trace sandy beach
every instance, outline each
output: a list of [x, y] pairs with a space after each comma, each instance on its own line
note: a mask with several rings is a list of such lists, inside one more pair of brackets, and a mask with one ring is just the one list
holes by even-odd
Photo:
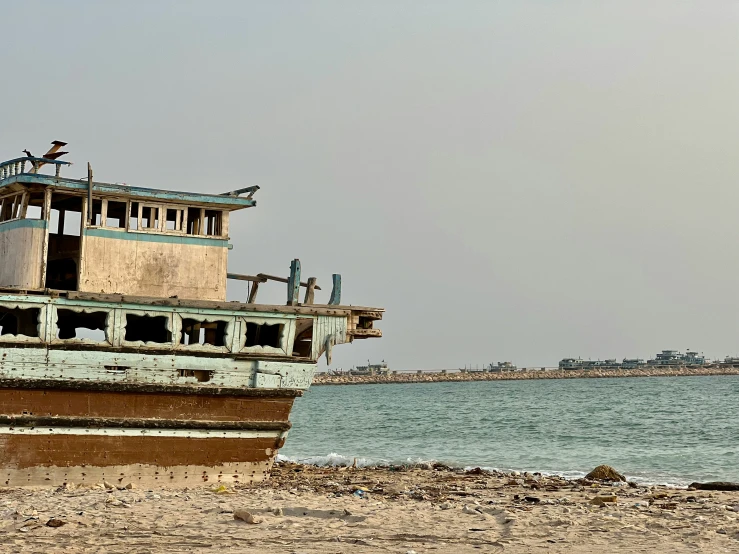
[[120, 489], [102, 483], [90, 488], [71, 485], [54, 489], [0, 489], [0, 539], [6, 552], [209, 552], [222, 551], [250, 553], [275, 552], [314, 554], [341, 553], [468, 553], [479, 552], [522, 553], [671, 552], [739, 552], [739, 493], [638, 486], [633, 483], [602, 483], [540, 475], [456, 470], [444, 466], [385, 468], [322, 468], [281, 462], [274, 467], [271, 480], [254, 485], [229, 487], [216, 485], [186, 489]]

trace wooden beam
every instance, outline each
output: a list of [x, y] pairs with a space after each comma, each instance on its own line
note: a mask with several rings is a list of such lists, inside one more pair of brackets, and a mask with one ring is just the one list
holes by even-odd
[[288, 280], [288, 285], [287, 289], [288, 296], [287, 301], [287, 305], [294, 306], [299, 303], [299, 293], [301, 284], [300, 279], [301, 271], [301, 267], [299, 259], [295, 259], [291, 262], [290, 271], [290, 276]]
[[316, 284], [317, 278], [311, 276], [308, 280], [307, 285], [306, 292], [304, 300], [304, 305], [312, 305], [314, 302], [314, 292], [316, 288]]
[[[247, 281], [258, 283], [264, 283], [270, 280], [284, 283], [288, 283], [290, 279], [281, 277], [260, 273], [256, 276], [241, 274], [227, 273], [227, 279]], [[301, 282], [300, 287], [308, 287], [310, 283], [308, 282]], [[321, 290], [320, 286], [315, 285], [315, 290]]]
[[333, 274], [333, 287], [329, 301], [329, 305], [340, 305], [341, 301], [341, 274]]
[[248, 300], [248, 304], [254, 304], [256, 301], [257, 294], [260, 281], [255, 281], [252, 285], [251, 290], [249, 294]]

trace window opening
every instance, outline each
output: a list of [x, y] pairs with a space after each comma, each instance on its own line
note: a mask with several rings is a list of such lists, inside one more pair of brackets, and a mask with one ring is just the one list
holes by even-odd
[[65, 309], [57, 309], [57, 327], [56, 338], [63, 340], [76, 339], [74, 338], [87, 339], [99, 342], [104, 342], [108, 339], [106, 333], [108, 312], [101, 311], [91, 312], [81, 312]]
[[108, 200], [107, 206], [105, 227], [112, 228], [125, 229], [126, 225], [127, 202], [124, 202]]
[[281, 348], [281, 340], [283, 332], [284, 324], [260, 324], [247, 322], [246, 341], [245, 347], [253, 347], [257, 346], [268, 347]]
[[14, 195], [6, 197], [2, 200], [2, 205], [0, 208], [0, 222], [20, 218], [23, 200], [23, 193], [19, 193]]
[[57, 209], [51, 209], [50, 213], [49, 230], [50, 234], [59, 234], [59, 221], [60, 211]]
[[8, 308], [0, 306], [0, 335], [20, 335], [35, 338], [40, 337], [38, 325], [41, 310], [38, 308]]
[[79, 261], [80, 257], [80, 227], [82, 219], [82, 197], [53, 192], [51, 199], [50, 228], [46, 280], [46, 287], [61, 290], [77, 290]]
[[141, 228], [149, 230], [160, 230], [160, 207], [143, 205], [142, 209]]
[[183, 222], [187, 220], [184, 216], [184, 211], [186, 210], [175, 208], [166, 208], [165, 230], [172, 231], [181, 232], [183, 227]]
[[223, 214], [219, 211], [209, 210], [205, 210], [205, 222], [204, 224], [206, 232], [205, 235], [216, 236], [222, 236], [222, 220], [221, 215]]
[[214, 373], [214, 370], [197, 370], [179, 369], [179, 376], [187, 378], [195, 378], [199, 382], [206, 382], [210, 381]]
[[199, 344], [200, 345], [211, 345], [220, 347], [225, 346], [225, 339], [228, 322], [224, 321], [203, 322], [187, 318], [183, 318], [182, 326], [181, 343], [186, 346]]
[[296, 329], [295, 340], [293, 346], [292, 355], [300, 357], [310, 357], [312, 350], [313, 328], [313, 318], [298, 318], [296, 321]]
[[82, 219], [81, 218], [81, 211], [68, 211], [65, 215], [63, 230], [63, 234], [69, 236], [75, 236], [79, 237], [81, 233], [81, 229], [80, 228]]
[[34, 219], [39, 220], [43, 218], [44, 194], [43, 192], [33, 192], [29, 194], [29, 200], [28, 205], [26, 209], [25, 219]]
[[200, 235], [202, 227], [201, 214], [201, 210], [196, 208], [191, 208], [187, 210], [187, 220], [186, 233], [192, 235]]
[[138, 230], [139, 202], [130, 202], [129, 221], [129, 230]]
[[168, 327], [169, 318], [166, 316], [152, 316], [144, 315], [126, 314], [126, 320], [125, 341], [131, 342], [142, 341], [140, 342], [167, 343], [172, 343], [172, 335]]
[[102, 226], [102, 199], [93, 199], [92, 204], [92, 217], [90, 223], [91, 226]]

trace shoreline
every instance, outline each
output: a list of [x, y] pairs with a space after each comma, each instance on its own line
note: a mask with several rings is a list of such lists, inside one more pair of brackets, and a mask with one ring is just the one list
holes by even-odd
[[16, 552], [137, 552], [224, 551], [254, 554], [267, 551], [305, 554], [356, 553], [474, 553], [478, 552], [526, 554], [543, 550], [553, 553], [644, 552], [679, 554], [691, 552], [730, 552], [739, 548], [739, 493], [573, 479], [530, 473], [454, 469], [444, 465], [355, 468], [351, 467], [319, 467], [280, 461], [274, 465], [271, 478], [259, 483], [230, 486], [201, 482], [192, 488], [120, 488], [105, 484], [28, 489], [3, 488], [0, 495], [0, 536], [7, 549]]
[[677, 368], [660, 368], [616, 370], [522, 370], [511, 372], [450, 372], [393, 373], [386, 375], [363, 375], [359, 376], [343, 375], [333, 375], [326, 373], [316, 373], [311, 386], [336, 385], [385, 384], [402, 384], [444, 382], [507, 381], [515, 380], [558, 379], [613, 378], [664, 377], [709, 376], [724, 376], [739, 375], [739, 367], [728, 367], [724, 368], [712, 367], [692, 368], [681, 367]]

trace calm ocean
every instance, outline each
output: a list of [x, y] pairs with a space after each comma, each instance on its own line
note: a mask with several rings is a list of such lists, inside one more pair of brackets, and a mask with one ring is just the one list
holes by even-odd
[[579, 477], [601, 463], [612, 465], [630, 479], [651, 483], [686, 484], [693, 481], [714, 480], [739, 481], [739, 376], [549, 380], [335, 386], [313, 386], [296, 404], [292, 415], [293, 427], [281, 456], [310, 463], [351, 463], [356, 456], [361, 464], [394, 463], [436, 460], [457, 466], [479, 466], [504, 470], [539, 471]]

